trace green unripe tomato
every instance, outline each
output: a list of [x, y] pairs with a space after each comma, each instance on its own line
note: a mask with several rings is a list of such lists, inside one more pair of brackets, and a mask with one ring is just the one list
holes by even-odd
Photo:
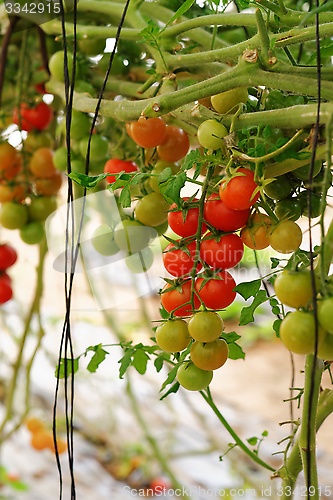
[[318, 320], [320, 324], [325, 330], [331, 334], [333, 333], [333, 297], [329, 297], [317, 302], [318, 303]]
[[119, 250], [119, 248], [115, 241], [114, 236], [114, 230], [106, 224], [102, 224], [96, 228], [92, 236], [91, 242], [95, 250], [99, 253], [104, 256], [108, 256], [116, 254]]
[[20, 230], [20, 237], [24, 243], [32, 245], [40, 243], [44, 238], [45, 234], [44, 225], [40, 222], [36, 221], [25, 224]]
[[153, 264], [154, 260], [154, 256], [153, 252], [150, 247], [147, 247], [142, 250], [138, 252], [134, 253], [130, 255], [125, 258], [125, 263], [127, 267], [132, 273], [136, 274], [140, 274], [146, 272], [150, 269]]
[[224, 328], [224, 324], [222, 318], [218, 313], [211, 311], [199, 311], [192, 316], [189, 321], [188, 325], [188, 329], [190, 334], [193, 339], [199, 342], [212, 342], [218, 339], [222, 333]]
[[[298, 179], [306, 181], [309, 180], [311, 169], [311, 165], [307, 164], [292, 171], [291, 174]], [[313, 171], [313, 177], [316, 177], [320, 172], [323, 164], [322, 160], [316, 160], [314, 164]]]
[[[70, 134], [72, 139], [77, 140], [81, 140], [81, 138], [85, 138], [89, 135], [91, 127], [91, 120], [88, 114], [75, 110], [73, 110], [72, 114]], [[62, 123], [63, 132], [65, 132], [66, 126], [66, 120], [63, 120]]]
[[158, 160], [153, 168], [151, 173], [152, 175], [149, 180], [149, 183], [152, 190], [160, 194], [160, 190], [158, 182], [158, 175], [162, 172], [167, 168], [171, 168], [172, 174], [176, 174], [180, 170], [180, 166], [178, 164], [174, 163], [167, 162], [163, 160]]
[[[100, 161], [106, 158], [108, 151], [108, 140], [106, 137], [96, 134], [91, 136], [90, 151], [90, 161]], [[88, 143], [89, 137], [84, 137], [79, 144], [79, 149], [82, 157], [86, 159]]]
[[78, 46], [81, 52], [86, 55], [91, 56], [95, 56], [104, 52], [106, 42], [104, 38], [88, 38], [86, 39], [79, 39], [78, 42]]
[[333, 359], [333, 336], [331, 333], [327, 333], [324, 339], [320, 344], [318, 347], [317, 356], [322, 359], [324, 360], [328, 360], [332, 361]]
[[161, 194], [153, 192], [145, 196], [140, 199], [135, 207], [135, 215], [138, 221], [145, 225], [154, 227], [163, 224], [167, 219], [168, 215], [168, 211], [170, 206]]
[[[279, 273], [274, 283], [274, 289], [277, 297], [281, 303], [290, 307], [297, 308], [308, 306], [313, 297], [312, 280], [311, 272], [309, 270], [297, 271], [285, 270]], [[318, 280], [316, 285], [319, 286]]]
[[264, 191], [265, 195], [272, 199], [277, 200], [281, 200], [288, 197], [291, 193], [293, 189], [293, 186], [289, 178], [285, 174], [274, 179], [268, 184], [264, 187]]
[[[49, 68], [51, 76], [55, 79], [61, 82], [64, 82], [64, 51], [61, 50], [53, 53], [49, 60]], [[71, 78], [73, 67], [74, 56], [71, 52], [67, 52], [68, 70], [69, 74], [69, 78]]]
[[55, 196], [41, 196], [37, 197], [31, 198], [31, 202], [28, 208], [29, 215], [29, 219], [33, 221], [40, 221], [42, 222], [46, 220], [48, 216], [52, 214], [57, 208], [57, 200]]
[[290, 198], [288, 199], [283, 199], [277, 202], [275, 206], [275, 213], [279, 220], [287, 220], [295, 221], [299, 219], [302, 214], [302, 207], [300, 202], [298, 198]]
[[300, 227], [294, 221], [290, 220], [283, 220], [273, 227], [271, 231], [268, 236], [269, 244], [274, 250], [283, 254], [286, 254], [294, 252], [299, 248], [302, 242], [302, 231]]
[[180, 385], [184, 388], [191, 391], [200, 391], [205, 389], [211, 382], [213, 378], [213, 371], [208, 371], [202, 370], [196, 366], [192, 363], [187, 362], [180, 366], [177, 372], [177, 378]]
[[28, 210], [26, 205], [21, 205], [21, 204], [9, 201], [9, 202], [2, 203], [0, 210], [0, 225], [7, 229], [21, 229], [26, 223], [28, 219]]
[[188, 331], [188, 327], [186, 321], [179, 319], [170, 319], [158, 326], [155, 333], [156, 342], [160, 348], [166, 352], [170, 352], [170, 353], [182, 351], [187, 348], [190, 342], [191, 338]]
[[311, 218], [315, 218], [321, 215], [321, 201], [322, 197], [318, 194], [312, 193], [310, 193], [311, 213], [310, 215], [310, 206], [308, 206], [308, 190], [305, 190], [300, 193], [298, 197], [299, 202], [302, 210], [302, 215], [306, 216], [304, 217], [309, 217], [311, 214]]
[[[310, 312], [295, 311], [288, 314], [282, 321], [280, 327], [280, 338], [284, 345], [292, 352], [299, 354], [309, 354], [314, 352], [315, 344], [315, 332], [316, 332], [314, 315]], [[318, 332], [318, 347], [324, 341], [326, 333], [324, 329], [319, 325]]]
[[213, 150], [221, 149], [225, 149], [225, 143], [223, 139], [229, 133], [227, 129], [224, 125], [217, 121], [213, 119], [209, 119], [201, 123], [198, 129], [197, 136], [199, 142], [202, 147]]
[[55, 150], [53, 156], [53, 163], [56, 169], [60, 171], [67, 171], [67, 149], [64, 145]]
[[248, 91], [246, 87], [239, 87], [211, 96], [211, 103], [215, 110], [219, 113], [223, 114], [227, 114], [236, 113], [239, 103], [246, 103], [248, 99]]
[[129, 254], [133, 254], [142, 250], [148, 246], [150, 240], [151, 232], [150, 228], [147, 227], [139, 222], [135, 220], [125, 219], [117, 224], [114, 230], [114, 238], [115, 242], [121, 250], [125, 251]]

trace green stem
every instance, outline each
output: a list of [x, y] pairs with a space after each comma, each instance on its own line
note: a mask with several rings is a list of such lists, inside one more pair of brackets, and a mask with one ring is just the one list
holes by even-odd
[[214, 402], [210, 393], [209, 388], [206, 393], [200, 390], [200, 393], [204, 399], [212, 409], [222, 424], [232, 437], [237, 445], [256, 463], [261, 466], [275, 473], [275, 469], [271, 466], [258, 457], [258, 455], [248, 448], [246, 444], [240, 439], [238, 435], [226, 420], [220, 412]]
[[[320, 386], [323, 370], [323, 361], [318, 359], [311, 354], [306, 357], [305, 372], [305, 378], [304, 395], [302, 417], [299, 440], [299, 447], [302, 460], [307, 492], [314, 500], [319, 500], [318, 475], [316, 457], [316, 421]], [[313, 495], [309, 493], [313, 490]]]

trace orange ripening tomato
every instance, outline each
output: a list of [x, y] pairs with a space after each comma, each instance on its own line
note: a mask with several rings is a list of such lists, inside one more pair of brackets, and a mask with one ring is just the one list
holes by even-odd
[[178, 127], [169, 124], [166, 128], [166, 136], [164, 140], [161, 144], [157, 146], [157, 152], [159, 156], [162, 160], [173, 163], [178, 161], [185, 157], [189, 149], [190, 145], [189, 138], [186, 132]]
[[272, 222], [270, 218], [266, 215], [258, 212], [252, 215], [249, 220], [246, 226], [241, 230], [240, 237], [245, 245], [249, 248], [256, 250], [261, 250], [266, 248], [270, 245], [268, 236]]
[[161, 117], [150, 118], [146, 118], [142, 116], [136, 122], [132, 122], [130, 126], [130, 136], [140, 147], [147, 148], [154, 148], [161, 144], [165, 140], [166, 136], [167, 127], [164, 121]]

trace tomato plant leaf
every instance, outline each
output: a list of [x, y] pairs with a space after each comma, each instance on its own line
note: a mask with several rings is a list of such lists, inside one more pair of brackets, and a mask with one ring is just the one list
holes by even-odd
[[59, 365], [56, 367], [55, 376], [61, 379], [65, 378], [67, 375], [67, 377], [77, 372], [79, 367], [79, 358], [61, 358], [60, 361]]
[[164, 197], [167, 202], [171, 203], [175, 202], [178, 206], [180, 203], [180, 190], [184, 187], [186, 180], [186, 176], [185, 172], [180, 172], [177, 176], [172, 176], [164, 182], [159, 184], [160, 190]]
[[131, 195], [129, 185], [128, 183], [126, 186], [124, 186], [121, 192], [119, 197], [119, 201], [121, 205], [123, 208], [127, 208], [131, 206]]
[[241, 312], [240, 317], [239, 325], [242, 326], [246, 325], [249, 323], [254, 321], [254, 313], [258, 306], [268, 300], [267, 295], [265, 290], [259, 290], [259, 291], [255, 297], [251, 305], [249, 306], [244, 307]]
[[[141, 347], [135, 350], [132, 363], [135, 369], [142, 375], [146, 372], [148, 360], [150, 359], [149, 357], [143, 348], [142, 343]], [[140, 344], [136, 346], [137, 348]]]
[[168, 395], [172, 393], [176, 393], [178, 390], [180, 386], [179, 382], [176, 382], [165, 394], [161, 396], [160, 400], [162, 400], [168, 396]]
[[124, 356], [117, 362], [120, 363], [119, 375], [119, 378], [122, 379], [125, 373], [128, 368], [132, 363], [132, 357], [135, 351], [133, 347], [132, 347], [125, 349], [125, 353]]
[[235, 291], [238, 293], [246, 300], [253, 296], [254, 297], [256, 296], [260, 288], [261, 284], [261, 279], [259, 279], [249, 282], [244, 282], [239, 284], [235, 287]]
[[227, 333], [223, 333], [221, 337], [222, 338], [227, 342], [229, 351], [228, 356], [229, 358], [234, 360], [239, 359], [245, 359], [245, 354], [241, 347], [236, 341], [242, 337], [235, 332], [231, 332]]
[[277, 336], [278, 338], [279, 336], [280, 327], [282, 320], [283, 319], [276, 319], [273, 324], [273, 329], [275, 332]]
[[100, 364], [104, 361], [106, 357], [109, 353], [103, 349], [102, 344], [99, 344], [90, 349], [94, 351], [94, 354], [91, 359], [87, 367], [88, 371], [92, 373], [97, 371], [98, 368]]
[[157, 372], [160, 372], [163, 367], [164, 361], [165, 360], [164, 353], [163, 353], [157, 357], [154, 361], [154, 365], [156, 369]]
[[103, 180], [107, 177], [107, 174], [100, 174], [96, 176], [90, 176], [82, 173], [76, 172], [71, 172], [68, 176], [69, 178], [77, 184], [87, 189], [91, 189], [96, 187], [99, 182]]
[[270, 258], [271, 262], [271, 269], [274, 269], [278, 267], [280, 263], [280, 259], [273, 257]]
[[160, 391], [163, 391], [166, 387], [168, 385], [172, 383], [175, 379], [178, 369], [178, 365], [176, 365], [170, 370], [166, 379], [163, 383], [161, 387]]
[[177, 19], [186, 13], [191, 7], [195, 2], [195, 0], [186, 0], [178, 9], [175, 13], [167, 23], [166, 26], [168, 26], [174, 22]]
[[247, 441], [250, 445], [255, 446], [258, 442], [258, 438], [256, 437], [250, 437], [252, 438], [248, 438]]

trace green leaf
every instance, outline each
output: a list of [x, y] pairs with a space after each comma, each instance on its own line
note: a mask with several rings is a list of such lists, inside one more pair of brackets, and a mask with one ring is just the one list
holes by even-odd
[[250, 0], [238, 0], [237, 4], [239, 4], [237, 5], [243, 9], [248, 8], [250, 4]]
[[77, 372], [79, 367], [79, 358], [62, 358], [61, 357], [59, 366], [57, 367], [55, 372], [55, 376], [61, 379], [65, 378], [66, 376], [68, 377], [73, 374]]
[[100, 174], [96, 176], [91, 176], [77, 172], [71, 172], [68, 176], [71, 180], [77, 184], [86, 188], [86, 189], [90, 189], [95, 188], [100, 181], [104, 180], [107, 176], [107, 174]]
[[280, 333], [280, 327], [282, 320], [280, 319], [276, 319], [273, 324], [273, 329], [275, 332], [278, 338], [280, 336], [279, 331]]
[[239, 284], [235, 287], [235, 291], [237, 292], [246, 300], [253, 296], [253, 297], [256, 296], [260, 288], [261, 284], [261, 279], [259, 279], [249, 282], [244, 282]]
[[163, 391], [166, 387], [166, 386], [170, 384], [175, 380], [178, 369], [178, 365], [177, 365], [173, 367], [168, 374], [167, 378], [166, 379], [163, 383], [160, 391]]
[[263, 138], [265, 138], [266, 139], [271, 137], [272, 131], [270, 126], [268, 125], [266, 126], [265, 127], [263, 131]]
[[119, 201], [121, 205], [123, 208], [127, 208], [131, 206], [131, 195], [129, 185], [127, 184], [128, 185], [124, 186], [121, 192], [119, 197]]
[[135, 351], [136, 350], [132, 347], [125, 349], [125, 353], [124, 356], [117, 362], [120, 363], [119, 374], [119, 378], [122, 379], [126, 371], [132, 363], [132, 357]]
[[274, 269], [278, 267], [280, 263], [280, 259], [272, 257], [270, 258], [271, 262], [271, 269]]
[[168, 396], [168, 395], [172, 393], [176, 393], [178, 390], [180, 386], [179, 382], [177, 382], [159, 399], [162, 400]]
[[157, 372], [160, 372], [163, 367], [164, 362], [165, 358], [164, 359], [164, 354], [160, 354], [154, 361], [154, 365], [156, 369]]
[[164, 182], [159, 184], [160, 190], [167, 202], [171, 203], [175, 202], [176, 204], [180, 204], [180, 190], [184, 187], [186, 180], [186, 176], [185, 172], [181, 172], [175, 176], [173, 176]]
[[225, 331], [222, 335], [222, 337], [228, 344], [231, 343], [235, 342], [242, 337], [236, 333], [237, 332], [233, 332], [235, 331], [227, 333]]
[[241, 347], [241, 346], [238, 345], [236, 341], [241, 338], [236, 332], [232, 332], [226, 333], [224, 332], [221, 337], [223, 339], [227, 342], [228, 346], [228, 351], [229, 349], [228, 356], [229, 358], [234, 360], [239, 359], [245, 359], [245, 354]]
[[248, 438], [247, 441], [250, 445], [255, 446], [258, 442], [258, 438], [256, 437], [250, 437], [252, 438]]
[[132, 363], [135, 369], [142, 375], [146, 372], [148, 360], [150, 359], [149, 357], [143, 348], [138, 348], [140, 349], [135, 350]]
[[174, 22], [177, 19], [186, 13], [191, 7], [195, 2], [195, 0], [186, 0], [178, 9], [175, 13], [167, 23], [166, 26], [168, 26]]
[[249, 323], [254, 321], [254, 313], [258, 306], [268, 300], [265, 290], [259, 290], [251, 305], [249, 306], [244, 307], [241, 312], [239, 324], [241, 326], [247, 325]]
[[274, 298], [270, 298], [269, 301], [270, 304], [272, 309], [272, 313], [275, 315], [279, 315], [281, 313], [278, 300]]
[[92, 373], [97, 371], [98, 368], [100, 364], [104, 361], [106, 357], [109, 353], [102, 348], [102, 344], [100, 344], [95, 346], [91, 349], [95, 352], [91, 359], [87, 367], [88, 371]]

